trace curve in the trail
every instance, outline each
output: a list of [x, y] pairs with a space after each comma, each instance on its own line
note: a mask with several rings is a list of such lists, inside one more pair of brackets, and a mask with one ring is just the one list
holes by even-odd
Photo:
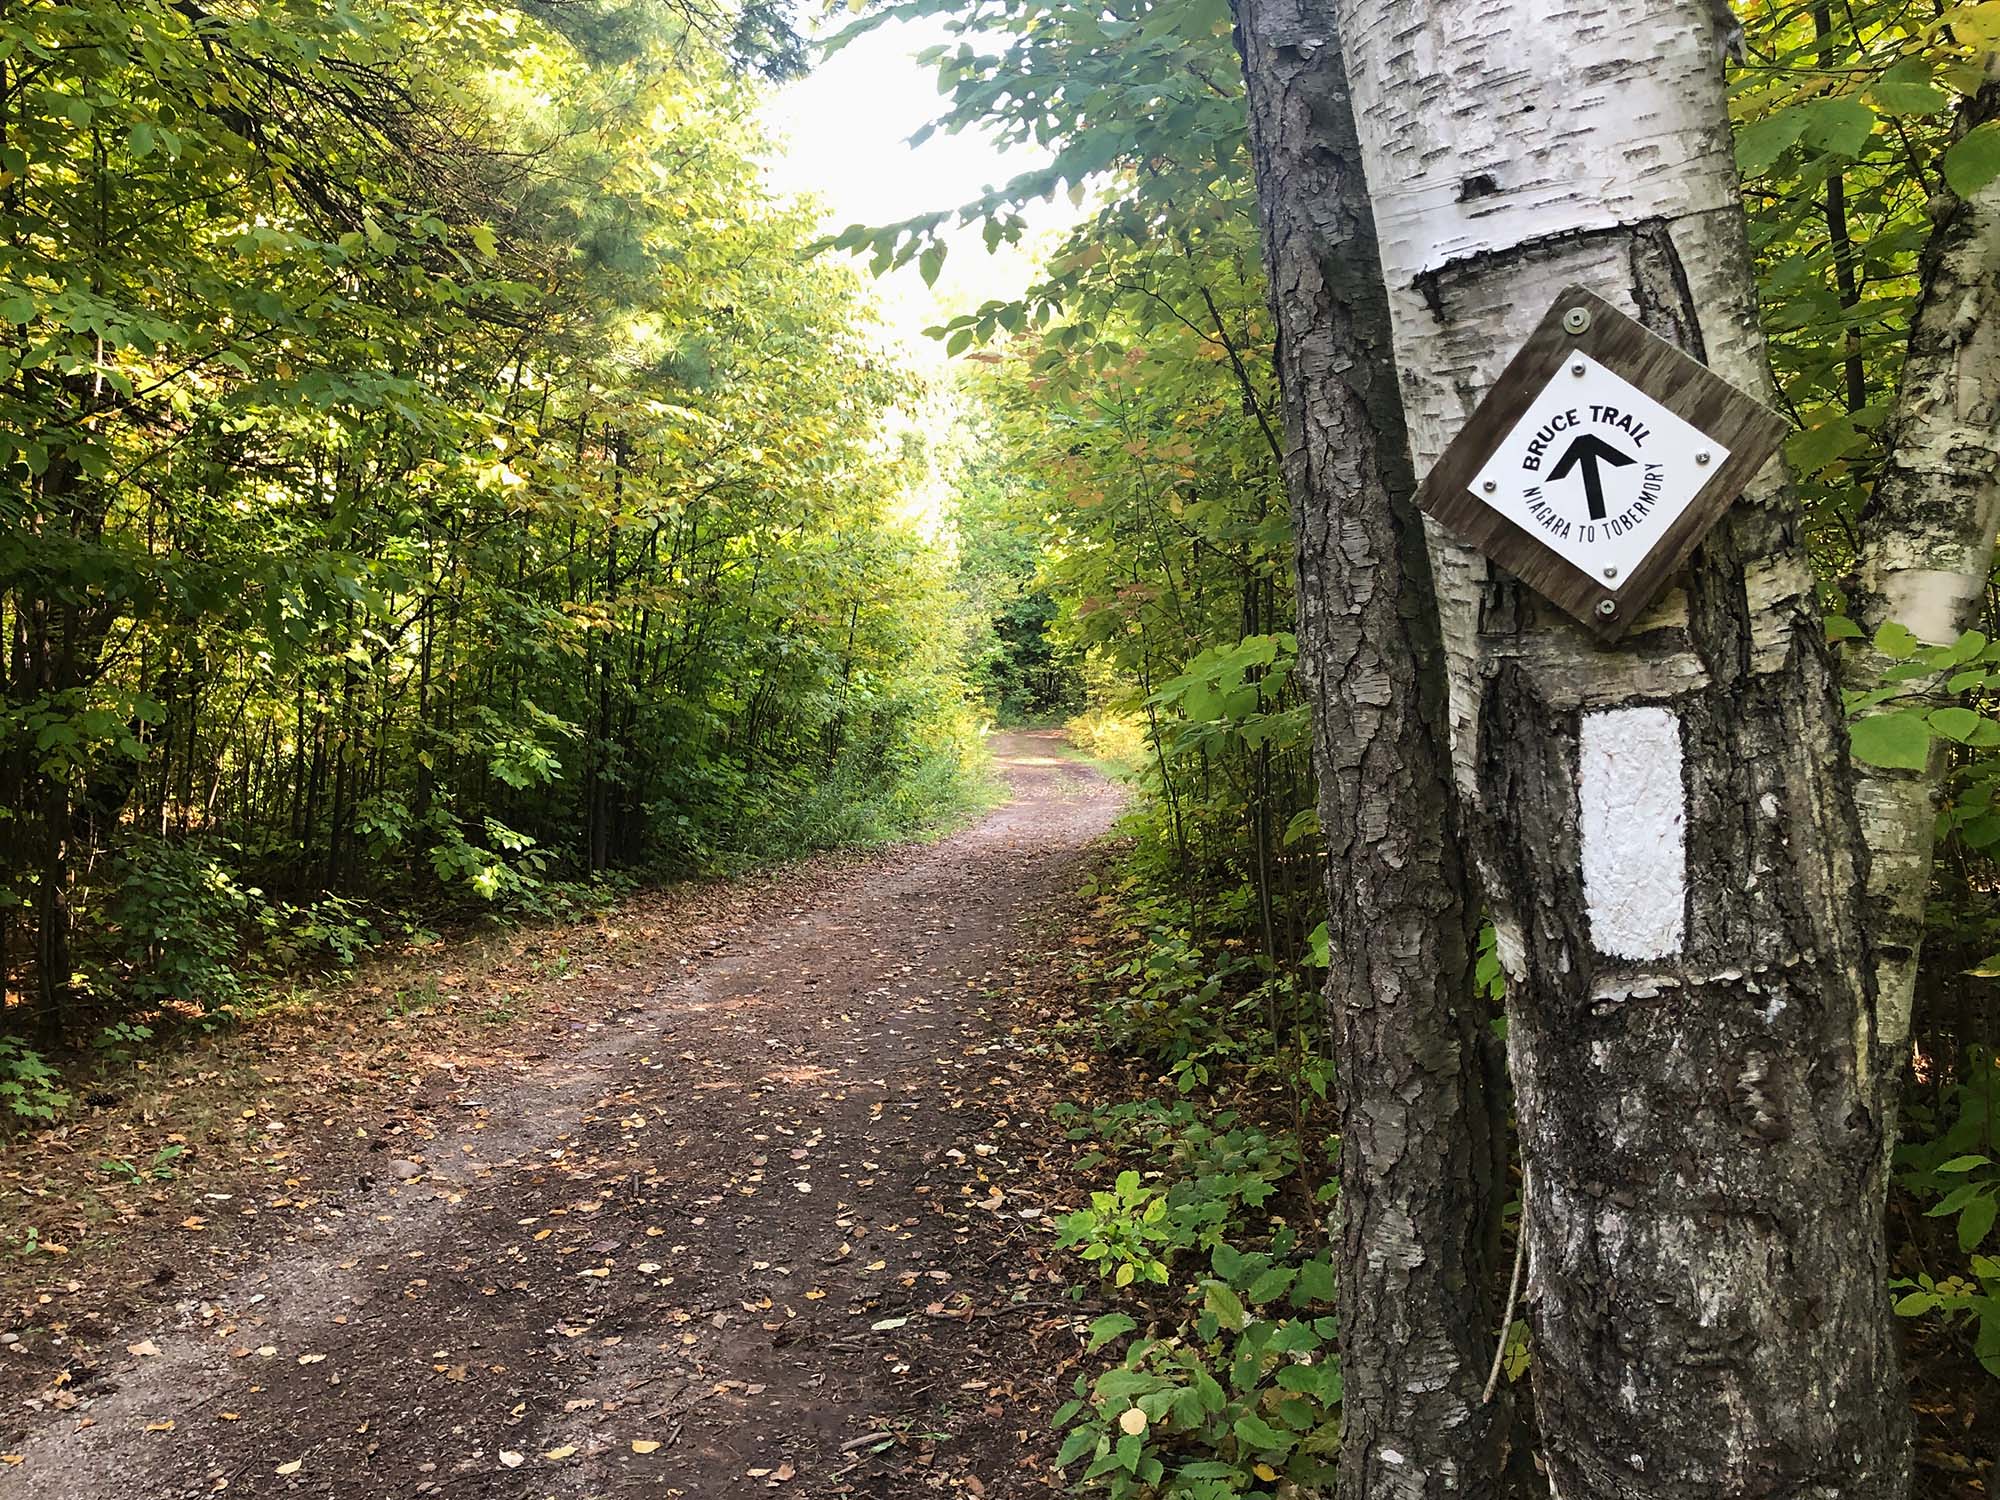
[[848, 867], [837, 886], [736, 935], [714, 958], [669, 980], [635, 963], [630, 1003], [580, 1052], [467, 1080], [409, 1180], [380, 1183], [311, 1241], [253, 1253], [185, 1294], [166, 1324], [118, 1329], [116, 1343], [154, 1350], [121, 1362], [98, 1391], [36, 1417], [0, 1492], [24, 1500], [175, 1500], [188, 1496], [515, 1497], [1046, 1494], [1046, 1430], [1009, 1405], [1010, 1374], [1038, 1358], [1025, 1342], [1034, 1302], [1020, 1279], [1041, 1236], [1031, 1174], [1015, 1175], [1049, 1131], [1015, 1102], [1046, 1061], [1010, 1021], [1008, 993], [1050, 956], [1034, 950], [1033, 921], [1117, 811], [1118, 791], [1043, 734], [1017, 733], [993, 744], [1012, 799], [965, 832]]

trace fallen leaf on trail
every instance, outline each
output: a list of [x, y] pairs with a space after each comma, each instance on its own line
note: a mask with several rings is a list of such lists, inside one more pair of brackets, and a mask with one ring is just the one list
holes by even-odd
[[315, 1364], [323, 1361], [328, 1357], [322, 1353], [309, 1353], [298, 1357], [297, 1363], [302, 1366]]
[[5, 1463], [11, 1465], [18, 1465], [24, 1462], [24, 1455], [16, 1454], [0, 1454], [0, 1463]]
[[1119, 1427], [1126, 1435], [1136, 1435], [1144, 1432], [1148, 1425], [1148, 1419], [1144, 1411], [1137, 1407], [1131, 1407], [1121, 1414], [1118, 1420]]
[[502, 1451], [498, 1456], [501, 1464], [508, 1468], [514, 1468], [519, 1466], [525, 1461], [522, 1453], [509, 1451]]
[[166, 1421], [148, 1424], [145, 1429], [148, 1432], [172, 1432], [175, 1427], [175, 1421], [170, 1419]]
[[578, 1451], [574, 1445], [565, 1445], [543, 1453], [542, 1456], [546, 1461], [559, 1462], [572, 1456]]
[[877, 1321], [871, 1325], [871, 1331], [891, 1331], [905, 1326], [909, 1321], [908, 1317], [896, 1317]]
[[149, 1339], [132, 1345], [128, 1345], [128, 1353], [138, 1357], [158, 1356], [161, 1352], [155, 1343]]
[[1277, 1480], [1277, 1471], [1267, 1464], [1259, 1463], [1253, 1466], [1253, 1472], [1261, 1479], [1268, 1481]]
[[303, 1459], [291, 1461], [277, 1467], [275, 1471], [275, 1475], [284, 1476], [299, 1472], [302, 1467]]
[[640, 1454], [649, 1454], [655, 1452], [661, 1446], [658, 1441], [648, 1440], [633, 1440], [630, 1445], [633, 1452]]

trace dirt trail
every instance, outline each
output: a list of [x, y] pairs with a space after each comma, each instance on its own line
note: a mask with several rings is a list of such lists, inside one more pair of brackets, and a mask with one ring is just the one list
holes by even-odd
[[1048, 958], [1033, 951], [1032, 920], [1116, 813], [1117, 790], [1033, 733], [995, 741], [1013, 800], [972, 828], [933, 846], [888, 852], [676, 973], [630, 969], [625, 1003], [583, 1048], [518, 1069], [475, 1069], [433, 1111], [434, 1132], [419, 1155], [380, 1157], [310, 1229], [209, 1274], [103, 1341], [121, 1352], [55, 1410], [42, 1401], [0, 1482], [9, 1500], [151, 1500], [200, 1495], [387, 1497], [791, 1496], [1046, 1493], [1048, 1341], [1070, 1339], [1057, 1286], [1027, 1282], [1045, 1205], [1034, 1163], [1048, 1138], [1049, 1060], [1009, 1024], [1011, 992]]

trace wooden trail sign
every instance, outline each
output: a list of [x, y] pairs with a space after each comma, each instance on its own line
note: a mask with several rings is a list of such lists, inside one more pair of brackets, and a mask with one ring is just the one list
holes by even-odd
[[1608, 640], [1616, 640], [1634, 622], [1781, 443], [1787, 421], [1580, 286], [1562, 293], [1425, 479], [1417, 497], [1422, 510]]

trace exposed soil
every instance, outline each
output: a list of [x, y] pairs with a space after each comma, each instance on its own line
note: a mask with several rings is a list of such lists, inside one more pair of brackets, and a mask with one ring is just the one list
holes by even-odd
[[514, 1026], [439, 1069], [371, 1130], [324, 1101], [293, 1126], [282, 1171], [206, 1194], [208, 1218], [232, 1220], [232, 1234], [134, 1221], [98, 1251], [16, 1309], [1, 1356], [0, 1493], [37, 1500], [151, 1500], [194, 1495], [448, 1497], [1053, 1494], [1047, 1416], [1061, 1367], [1077, 1355], [1079, 1317], [1043, 1257], [1065, 1154], [1046, 1116], [1067, 1075], [1020, 1001], [1058, 975], [1046, 912], [1117, 809], [1117, 790], [1038, 734], [995, 741], [1014, 798], [967, 832], [777, 884], [731, 924], [630, 945], [572, 986], [566, 1026]]

